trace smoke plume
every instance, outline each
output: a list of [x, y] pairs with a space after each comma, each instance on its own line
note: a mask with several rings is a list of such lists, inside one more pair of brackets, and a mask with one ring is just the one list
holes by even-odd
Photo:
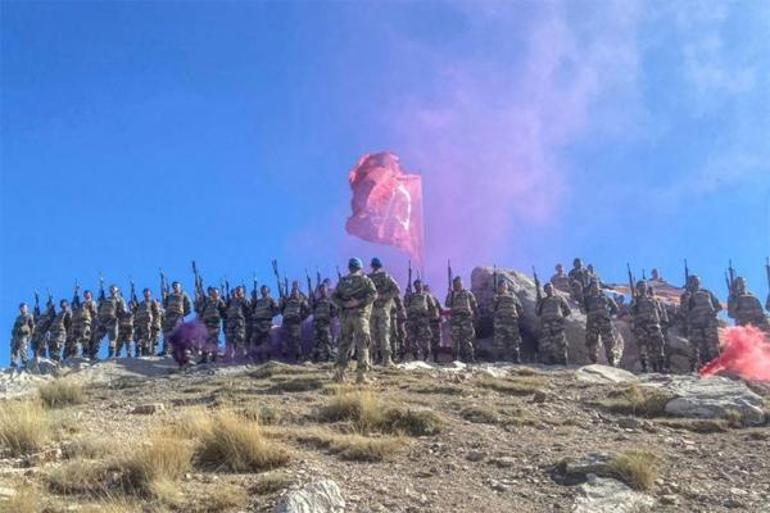
[[723, 332], [722, 341], [722, 351], [721, 355], [706, 365], [700, 372], [701, 377], [708, 377], [723, 373], [735, 374], [747, 380], [756, 381], [770, 381], [770, 338], [756, 327], [748, 326], [746, 327], [730, 327]]

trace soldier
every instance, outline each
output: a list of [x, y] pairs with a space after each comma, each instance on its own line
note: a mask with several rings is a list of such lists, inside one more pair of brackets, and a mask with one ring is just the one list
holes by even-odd
[[428, 284], [424, 284], [424, 291], [429, 295], [429, 299], [433, 302], [434, 310], [431, 314], [429, 319], [430, 323], [431, 335], [430, 349], [434, 362], [438, 363], [439, 358], [441, 335], [441, 325], [442, 309], [440, 301], [432, 292]]
[[44, 355], [46, 350], [48, 331], [51, 323], [56, 315], [54, 302], [49, 298], [45, 313], [39, 313], [39, 309], [36, 307], [34, 316], [35, 324], [31, 339], [31, 348], [34, 361]]
[[206, 327], [208, 334], [205, 346], [202, 351], [202, 356], [201, 363], [207, 363], [215, 359], [218, 351], [219, 338], [222, 320], [225, 314], [226, 306], [224, 302], [220, 297], [219, 290], [213, 287], [207, 287], [208, 297], [200, 300], [196, 306], [199, 319], [203, 322]]
[[26, 368], [28, 364], [29, 342], [30, 336], [33, 334], [35, 325], [33, 315], [28, 312], [28, 307], [26, 303], [19, 304], [19, 314], [15, 320], [12, 330], [11, 337], [11, 359], [10, 364], [11, 368], [16, 368], [17, 364], [16, 362], [20, 361], [22, 366]]
[[418, 279], [413, 282], [414, 291], [406, 295], [404, 301], [406, 312], [406, 350], [415, 360], [427, 360], [430, 354], [430, 347], [432, 339], [431, 321], [437, 314], [434, 301], [428, 292], [424, 290], [422, 281]]
[[86, 357], [87, 358], [90, 353], [91, 347], [94, 343], [97, 332], [96, 326], [98, 322], [98, 308], [97, 303], [93, 296], [93, 293], [89, 290], [85, 290], [83, 293], [83, 300], [80, 306], [89, 312], [90, 322], [89, 328], [90, 332], [90, 335], [88, 339], [83, 338], [80, 345], [81, 356]]
[[176, 281], [172, 283], [172, 292], [165, 295], [163, 299], [163, 304], [164, 316], [162, 328], [163, 334], [163, 346], [159, 355], [164, 356], [168, 354], [168, 345], [169, 337], [178, 324], [192, 311], [192, 304], [189, 296], [183, 291], [180, 283]]
[[701, 288], [701, 283], [698, 276], [692, 274], [688, 297], [683, 309], [687, 320], [689, 340], [695, 351], [695, 360], [700, 367], [719, 355], [719, 344], [717, 314], [723, 309], [719, 301], [710, 291]]
[[392, 347], [392, 354], [394, 359], [402, 359], [405, 353], [406, 335], [406, 312], [402, 298], [399, 296], [394, 299], [394, 305], [390, 318], [395, 320], [392, 324], [392, 331], [391, 335]]
[[585, 307], [587, 315], [587, 319], [585, 339], [588, 350], [589, 359], [593, 364], [598, 361], [600, 339], [604, 347], [605, 355], [610, 366], [615, 367], [620, 363], [623, 351], [623, 343], [612, 323], [611, 316], [618, 313], [619, 309], [614, 300], [603, 294], [597, 281], [592, 281], [585, 297]]
[[119, 328], [118, 319], [124, 313], [127, 308], [124, 300], [120, 294], [117, 285], [111, 285], [109, 289], [109, 297], [99, 297], [97, 309], [97, 321], [96, 332], [91, 342], [88, 357], [92, 360], [96, 359], [100, 349], [101, 341], [106, 334], [109, 340], [108, 357], [112, 358], [115, 353]]
[[90, 290], [83, 291], [83, 299], [82, 302], [76, 289], [73, 301], [71, 332], [64, 351], [64, 358], [74, 357], [80, 354], [88, 354], [94, 334], [92, 331], [93, 324], [97, 319], [97, 307]]
[[313, 335], [314, 345], [311, 359], [315, 362], [325, 362], [330, 361], [333, 353], [333, 338], [331, 328], [332, 319], [337, 316], [337, 308], [329, 296], [328, 286], [323, 282], [318, 289], [318, 294], [316, 298], [313, 302]]
[[515, 363], [521, 363], [520, 356], [521, 335], [519, 329], [519, 319], [523, 313], [522, 305], [518, 298], [509, 288], [507, 281], [501, 280], [498, 284], [496, 293], [493, 298], [491, 307], [494, 317], [494, 342], [497, 359], [511, 361]]
[[665, 343], [661, 325], [662, 320], [667, 316], [659, 301], [649, 294], [647, 282], [639, 280], [636, 285], [636, 294], [631, 304], [632, 318], [632, 330], [635, 336], [639, 350], [642, 372], [648, 372], [650, 364], [654, 372], [662, 372], [665, 359], [664, 352]]
[[573, 262], [573, 268], [568, 275], [570, 282], [570, 294], [572, 299], [582, 307], [583, 303], [583, 296], [590, 282], [590, 276], [587, 270], [583, 266], [582, 260], [579, 258], [575, 258]]
[[159, 302], [152, 298], [152, 291], [148, 288], [144, 288], [143, 293], [144, 299], [134, 308], [134, 320], [136, 340], [136, 356], [147, 356], [154, 354], [153, 339], [155, 329], [160, 327], [161, 315], [161, 308]]
[[351, 258], [348, 263], [349, 274], [341, 278], [332, 296], [333, 301], [340, 311], [341, 323], [341, 331], [337, 357], [335, 378], [338, 382], [342, 382], [350, 359], [351, 349], [355, 347], [357, 355], [357, 383], [366, 383], [366, 373], [370, 368], [369, 353], [369, 348], [371, 344], [371, 336], [369, 322], [371, 315], [372, 306], [377, 296], [376, 285], [362, 272], [363, 264], [359, 258]]
[[64, 298], [60, 302], [60, 309], [54, 318], [49, 328], [48, 347], [49, 358], [55, 361], [60, 361], [62, 349], [68, 338], [68, 335], [71, 328], [71, 312], [69, 303]]
[[572, 289], [571, 288], [570, 279], [564, 271], [562, 264], [558, 263], [555, 267], [555, 273], [550, 279], [550, 283], [558, 290], [563, 292], [570, 293]]
[[448, 293], [444, 304], [449, 309], [452, 345], [454, 358], [467, 362], [475, 362], [475, 350], [474, 346], [475, 336], [474, 322], [478, 314], [478, 305], [475, 297], [471, 291], [464, 289], [461, 277], [456, 275], [452, 281], [452, 288]]
[[394, 278], [384, 270], [380, 258], [374, 257], [371, 261], [372, 272], [367, 276], [374, 282], [378, 295], [373, 306], [371, 321], [371, 326], [375, 347], [375, 353], [379, 352], [379, 360], [384, 367], [394, 367], [390, 337], [391, 325], [391, 312], [395, 297], [400, 296], [400, 289]]
[[242, 358], [246, 357], [248, 354], [246, 335], [246, 327], [249, 320], [250, 310], [250, 306], [243, 286], [237, 286], [234, 292], [233, 296], [227, 304], [225, 312], [225, 328], [228, 343], [227, 352], [229, 357]]
[[137, 306], [136, 301], [130, 300], [123, 311], [118, 314], [118, 335], [116, 344], [114, 357], [120, 357], [124, 345], [126, 350], [126, 356], [131, 358], [131, 344], [134, 343], [136, 352], [138, 353], [138, 346], [134, 341], [134, 321], [135, 317], [134, 312]]
[[284, 356], [291, 361], [298, 362], [304, 359], [302, 350], [301, 329], [301, 323], [309, 314], [309, 307], [307, 299], [300, 289], [298, 281], [293, 281], [291, 290], [288, 296], [283, 297], [281, 311], [283, 318], [283, 326], [286, 339], [286, 344], [284, 350]]
[[736, 325], [741, 326], [752, 325], [770, 334], [770, 324], [757, 297], [747, 290], [745, 278], [741, 277], [736, 277], [734, 283], [732, 292], [728, 299], [728, 316], [735, 319]]
[[568, 365], [568, 351], [567, 342], [564, 330], [565, 318], [572, 314], [567, 302], [563, 297], [554, 294], [554, 286], [550, 283], [546, 283], [544, 287], [545, 297], [540, 297], [536, 304], [536, 313], [540, 319], [542, 332], [539, 347], [542, 363]]
[[631, 315], [629, 307], [625, 301], [625, 296], [622, 294], [614, 294], [613, 297], [618, 309], [616, 317], [621, 320], [629, 320]]
[[280, 313], [280, 309], [277, 303], [270, 295], [270, 288], [263, 284], [260, 288], [260, 293], [261, 297], [252, 305], [251, 319], [252, 329], [252, 337], [250, 343], [252, 356], [259, 362], [266, 360], [270, 354], [270, 336], [274, 317]]

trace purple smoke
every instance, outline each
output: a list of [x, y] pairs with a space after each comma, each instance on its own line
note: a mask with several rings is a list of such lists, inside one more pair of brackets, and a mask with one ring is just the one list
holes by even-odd
[[203, 323], [196, 319], [194, 320], [180, 323], [173, 331], [170, 335], [169, 339], [172, 355], [176, 362], [181, 366], [188, 364], [192, 355], [205, 347], [208, 335], [208, 331]]

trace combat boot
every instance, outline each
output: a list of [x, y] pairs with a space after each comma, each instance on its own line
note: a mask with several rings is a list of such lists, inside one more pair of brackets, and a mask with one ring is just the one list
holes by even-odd
[[386, 368], [391, 368], [395, 367], [395, 364], [390, 354], [385, 354], [383, 358], [383, 361], [382, 366]]

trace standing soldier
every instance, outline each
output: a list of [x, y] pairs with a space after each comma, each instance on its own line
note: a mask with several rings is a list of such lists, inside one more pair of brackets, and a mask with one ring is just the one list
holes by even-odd
[[286, 345], [284, 349], [284, 356], [291, 361], [298, 362], [303, 360], [301, 333], [301, 323], [309, 314], [309, 308], [307, 299], [300, 289], [298, 281], [293, 281], [291, 290], [288, 296], [282, 298], [282, 312], [284, 333], [286, 337]]
[[94, 343], [97, 331], [96, 326], [98, 322], [98, 308], [97, 303], [93, 296], [93, 293], [89, 290], [85, 290], [83, 294], [83, 300], [81, 306], [83, 308], [89, 312], [90, 322], [88, 326], [90, 334], [88, 339], [83, 338], [81, 344], [81, 356], [86, 357], [90, 354], [91, 347]]
[[170, 335], [176, 327], [192, 310], [192, 304], [189, 296], [183, 291], [180, 283], [176, 281], [172, 283], [172, 291], [163, 297], [164, 321], [162, 326], [163, 336], [163, 346], [159, 355], [163, 356], [167, 355], [169, 349], [168, 344]]
[[65, 347], [64, 354], [64, 358], [74, 357], [80, 354], [88, 354], [93, 336], [92, 327], [97, 318], [97, 308], [90, 290], [85, 290], [83, 294], [83, 300], [81, 301], [77, 288], [73, 297], [72, 322], [70, 336]]
[[118, 316], [118, 336], [115, 351], [115, 357], [120, 357], [124, 345], [126, 349], [126, 356], [131, 358], [131, 344], [134, 343], [135, 347], [134, 349], [138, 356], [139, 351], [138, 346], [134, 340], [135, 331], [134, 327], [135, 313], [138, 303], [135, 298], [131, 297], [124, 309]]
[[413, 281], [414, 291], [406, 295], [404, 301], [407, 315], [406, 324], [406, 350], [415, 360], [427, 360], [430, 354], [430, 348], [432, 337], [431, 321], [437, 314], [434, 301], [429, 293], [425, 291], [421, 279]]
[[635, 295], [631, 304], [632, 320], [632, 329], [635, 336], [639, 350], [642, 371], [647, 373], [650, 365], [654, 372], [662, 372], [665, 359], [664, 351], [665, 347], [665, 342], [661, 326], [662, 320], [666, 319], [666, 313], [659, 301], [648, 293], [648, 284], [644, 281], [637, 281]]
[[618, 307], [614, 300], [602, 293], [598, 281], [593, 280], [590, 285], [585, 298], [585, 306], [587, 317], [585, 340], [590, 362], [595, 364], [598, 360], [600, 339], [604, 347], [605, 354], [609, 365], [615, 367], [620, 363], [623, 352], [623, 343], [612, 323], [611, 317], [619, 311]]
[[313, 302], [313, 324], [314, 344], [312, 358], [313, 362], [326, 362], [331, 359], [333, 352], [333, 340], [331, 328], [332, 319], [337, 316], [337, 309], [329, 296], [327, 285], [323, 282], [318, 289], [318, 295]]
[[728, 299], [728, 316], [735, 320], [736, 325], [741, 326], [752, 325], [770, 334], [770, 324], [757, 297], [747, 290], [745, 278], [736, 276], [732, 291]]
[[249, 320], [250, 306], [243, 286], [237, 286], [232, 297], [228, 302], [225, 312], [225, 330], [229, 348], [226, 346], [226, 353], [228, 357], [245, 358], [248, 353], [246, 334], [246, 327]]
[[64, 298], [60, 302], [60, 310], [51, 323], [49, 328], [48, 347], [49, 358], [57, 362], [61, 360], [61, 351], [68, 338], [71, 327], [71, 313], [69, 304]]
[[200, 301], [196, 304], [197, 312], [200, 319], [206, 327], [208, 334], [205, 346], [203, 350], [201, 363], [207, 363], [215, 359], [218, 351], [219, 338], [222, 320], [225, 314], [226, 306], [224, 302], [220, 297], [219, 292], [215, 287], [207, 287], [208, 297]]
[[394, 299], [394, 306], [391, 315], [391, 319], [393, 319], [391, 336], [392, 346], [391, 352], [394, 360], [398, 360], [402, 359], [405, 353], [406, 335], [406, 312], [403, 301], [400, 295]]
[[584, 294], [587, 290], [589, 283], [589, 274], [586, 268], [583, 267], [582, 259], [576, 257], [573, 262], [573, 269], [569, 272], [568, 276], [570, 283], [570, 288], [571, 298], [576, 302], [583, 307], [583, 299]]
[[270, 288], [263, 284], [260, 288], [260, 293], [261, 297], [253, 303], [251, 312], [252, 336], [250, 343], [252, 356], [259, 362], [266, 360], [269, 356], [270, 352], [270, 345], [271, 340], [270, 336], [274, 317], [280, 313], [280, 309], [277, 303], [270, 295]]
[[571, 315], [571, 311], [567, 302], [562, 296], [554, 294], [554, 289], [552, 283], [546, 283], [544, 287], [545, 297], [538, 298], [536, 305], [536, 313], [540, 319], [542, 332], [539, 344], [539, 351], [541, 355], [542, 363], [549, 365], [554, 364], [568, 365], [568, 350], [565, 332], [565, 318]]
[[116, 285], [110, 285], [108, 298], [103, 296], [99, 298], [97, 309], [97, 324], [96, 333], [89, 351], [89, 359], [95, 360], [99, 352], [102, 339], [107, 334], [109, 343], [108, 356], [110, 358], [114, 357], [119, 331], [119, 319], [125, 312], [127, 307]]
[[695, 350], [695, 360], [699, 367], [715, 358], [719, 353], [719, 344], [717, 314], [723, 309], [719, 301], [710, 291], [701, 288], [700, 278], [692, 274], [688, 299], [683, 307], [688, 326], [688, 333], [691, 344]]
[[12, 330], [11, 337], [11, 359], [10, 364], [11, 368], [16, 368], [18, 360], [21, 362], [22, 367], [26, 368], [28, 364], [29, 340], [34, 331], [34, 320], [33, 315], [28, 312], [28, 307], [26, 303], [19, 304], [19, 314], [15, 320]]
[[373, 303], [377, 297], [377, 291], [373, 282], [362, 272], [363, 264], [359, 258], [351, 258], [348, 263], [349, 274], [341, 278], [332, 296], [335, 305], [340, 309], [341, 323], [341, 330], [336, 365], [335, 378], [338, 382], [342, 382], [351, 356], [351, 349], [355, 347], [357, 355], [357, 383], [366, 383], [366, 373], [370, 368], [369, 353], [369, 348], [371, 344], [371, 336], [369, 323]]
[[135, 307], [134, 322], [135, 326], [136, 352], [136, 356], [147, 356], [154, 354], [153, 339], [155, 327], [160, 326], [161, 308], [159, 302], [152, 298], [152, 290], [146, 287], [143, 291], [144, 299]]
[[431, 333], [430, 349], [434, 362], [438, 363], [439, 359], [441, 330], [441, 323], [442, 309], [440, 301], [431, 291], [429, 285], [425, 284], [424, 286], [424, 290], [428, 295], [433, 304], [433, 309], [429, 321]]
[[400, 289], [394, 278], [384, 270], [380, 258], [374, 257], [371, 261], [371, 267], [372, 271], [368, 276], [374, 283], [377, 290], [377, 298], [374, 303], [371, 320], [371, 328], [375, 346], [374, 351], [376, 355], [379, 351], [379, 362], [386, 367], [394, 366], [392, 357], [390, 337], [391, 333], [391, 313], [395, 297], [400, 297]]
[[521, 363], [520, 356], [521, 335], [519, 329], [519, 319], [523, 313], [523, 308], [517, 296], [509, 288], [507, 281], [501, 280], [498, 285], [496, 293], [492, 301], [492, 311], [494, 315], [494, 340], [497, 359]]
[[475, 336], [474, 321], [478, 314], [478, 305], [475, 297], [471, 291], [464, 289], [461, 277], [456, 275], [452, 281], [452, 287], [446, 298], [445, 305], [450, 316], [450, 325], [453, 354], [454, 359], [459, 359], [465, 362], [475, 362], [475, 350], [474, 346]]
[[46, 352], [48, 332], [51, 324], [56, 315], [54, 302], [49, 298], [46, 307], [45, 313], [40, 314], [38, 306], [35, 307], [35, 325], [31, 339], [31, 346], [33, 357], [35, 361]]
[[550, 279], [550, 283], [558, 290], [566, 293], [570, 293], [572, 289], [571, 290], [570, 278], [564, 271], [562, 264], [558, 263], [555, 267], [555, 273]]

